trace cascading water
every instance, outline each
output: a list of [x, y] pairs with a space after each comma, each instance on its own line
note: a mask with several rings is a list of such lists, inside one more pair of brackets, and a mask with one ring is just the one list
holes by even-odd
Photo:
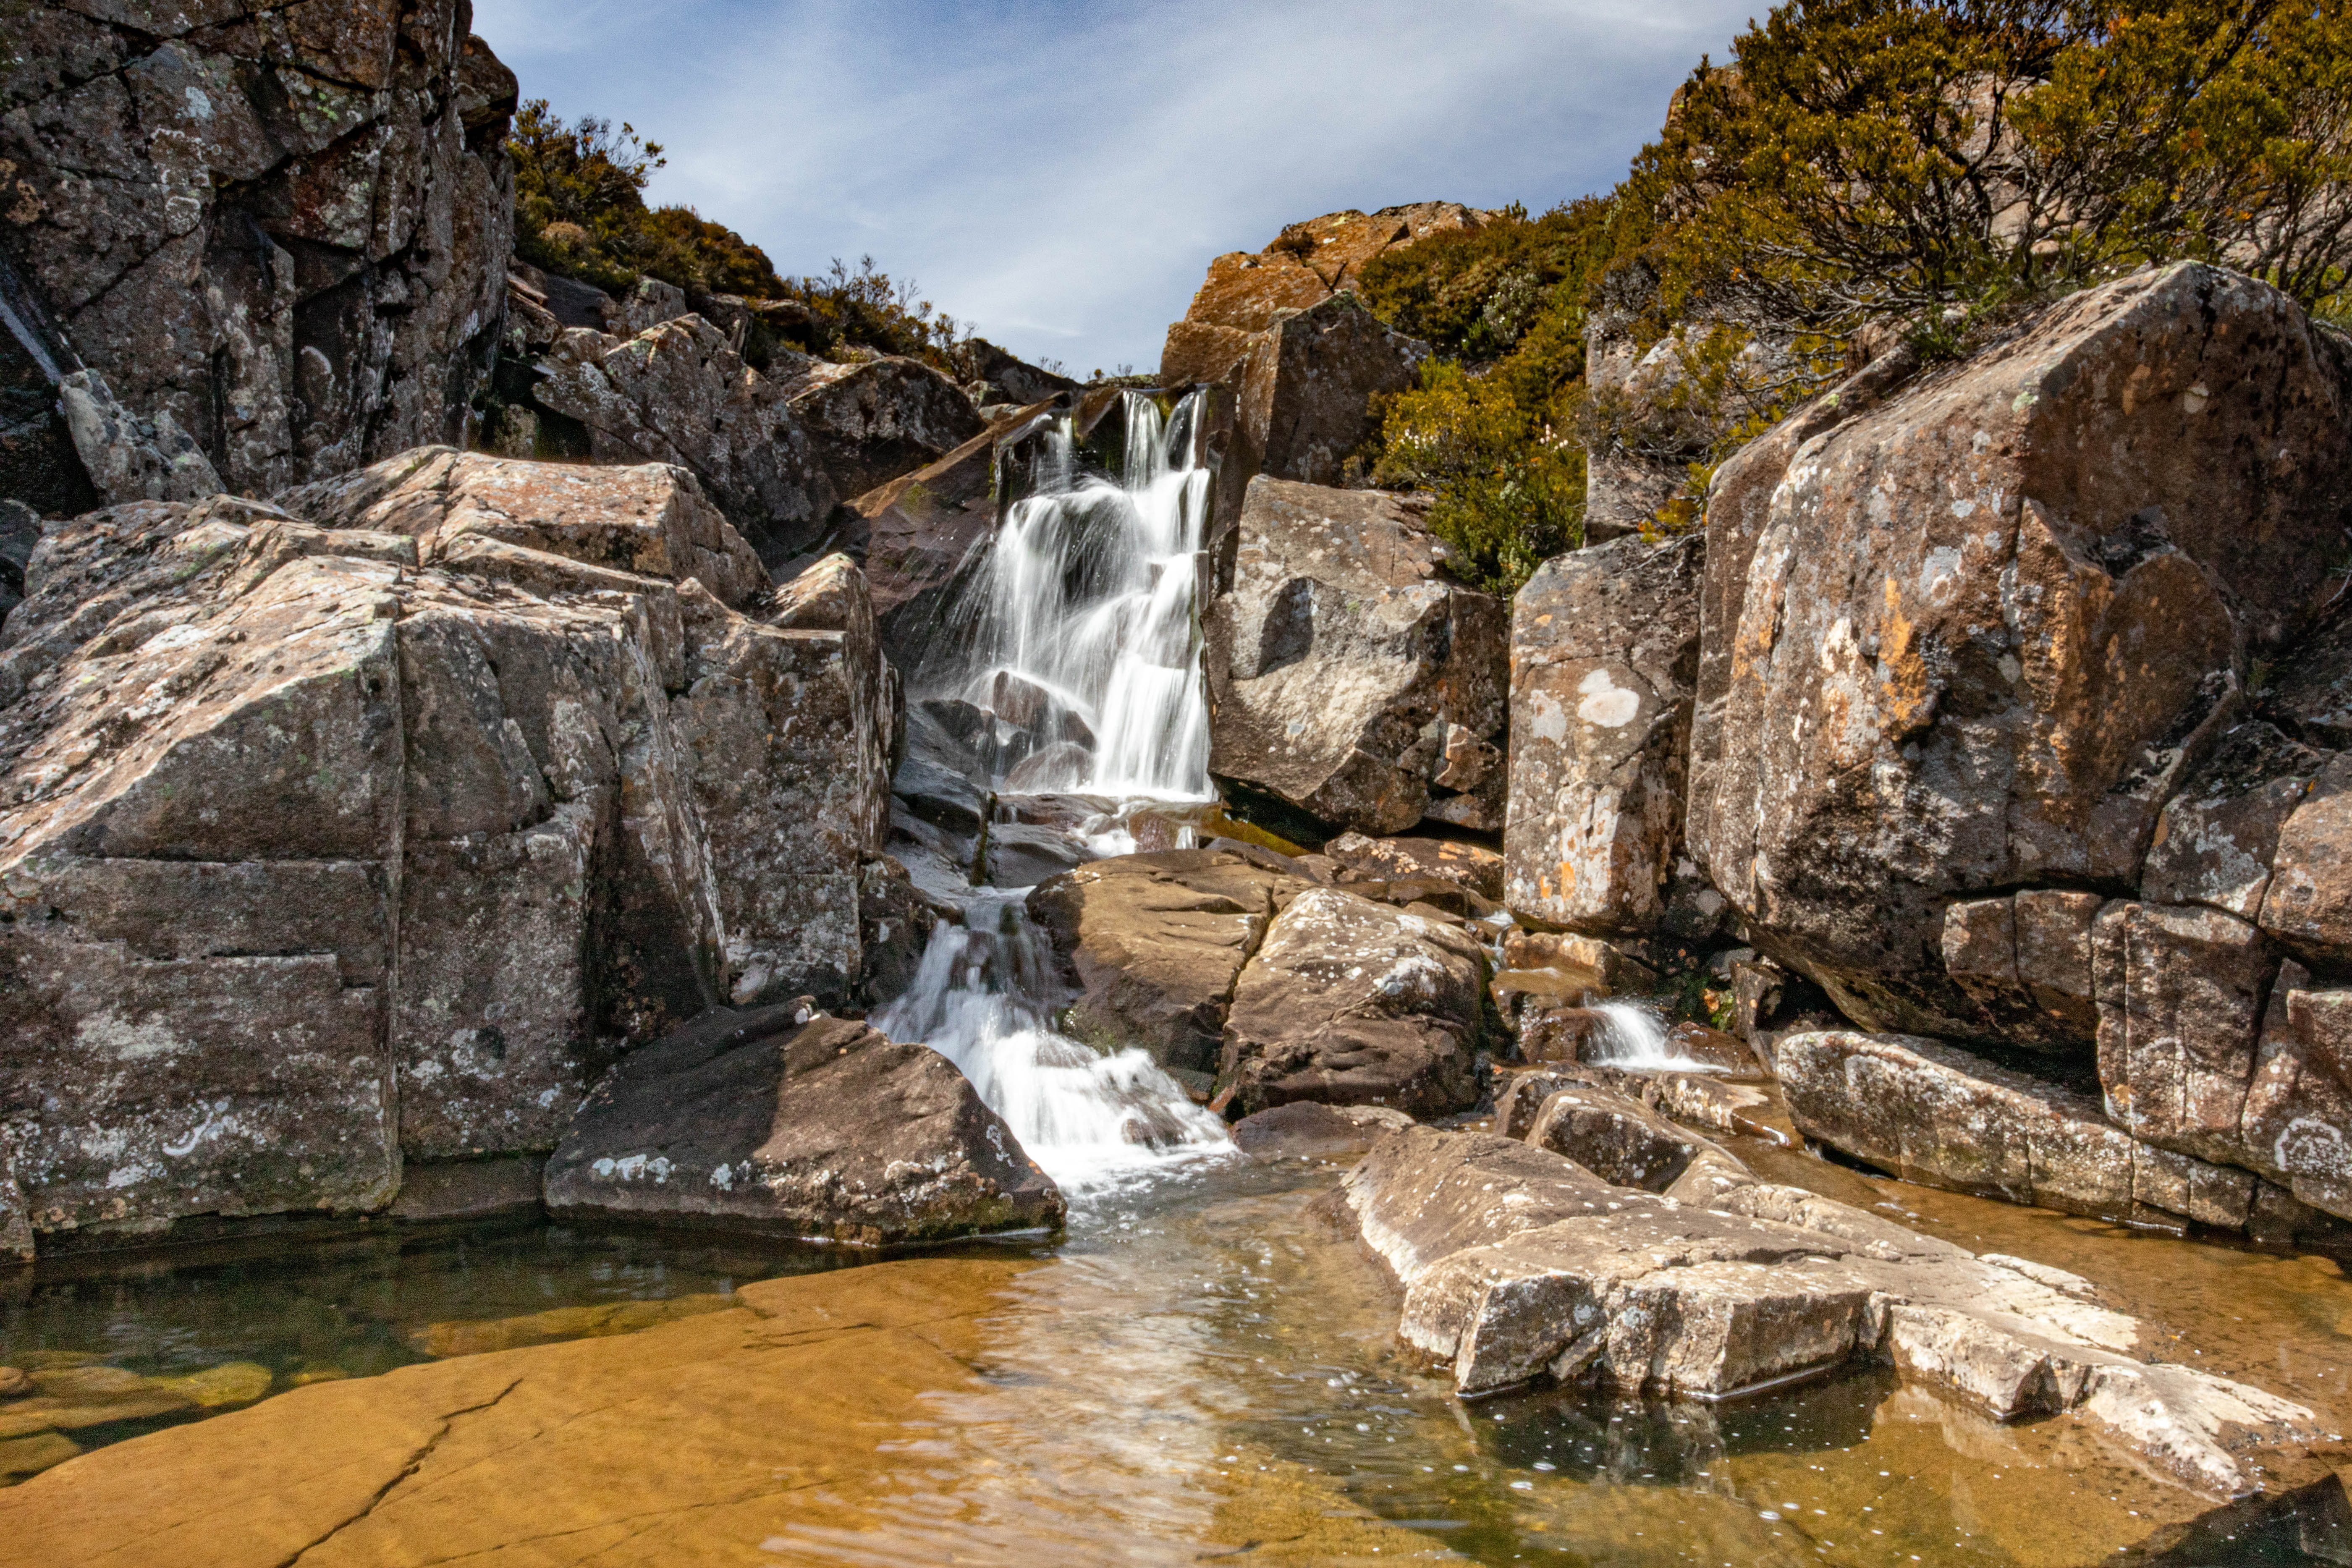
[[1011, 507], [967, 602], [971, 651], [963, 697], [1003, 715], [1010, 691], [1038, 692], [1058, 711], [1049, 719], [1022, 718], [1056, 741], [1031, 757], [1015, 787], [1110, 797], [1197, 801], [1210, 799], [1207, 718], [1195, 611], [1195, 590], [1206, 517], [1208, 475], [1197, 451], [1202, 396], [1191, 394], [1166, 416], [1157, 397], [1125, 394], [1122, 482], [1078, 474], [1068, 420], [1049, 430], [1036, 472], [1039, 490]]
[[[990, 715], [991, 737], [1017, 730], [1023, 749], [997, 782], [1006, 792], [1068, 792], [1120, 802], [1213, 800], [1195, 599], [1206, 513], [1208, 471], [1198, 461], [1200, 396], [1188, 396], [1168, 416], [1155, 396], [1126, 394], [1122, 483], [1080, 473], [1069, 421], [1046, 431], [1031, 495], [1012, 506], [955, 616], [971, 650], [948, 692]], [[925, 1043], [954, 1061], [1044, 1169], [1076, 1200], [1104, 1194], [1176, 1163], [1232, 1148], [1221, 1124], [1139, 1049], [1101, 1053], [1052, 1026], [1062, 998], [1049, 942], [1026, 914], [1024, 889], [975, 889], [961, 925], [940, 923], [911, 987], [873, 1020], [890, 1038]], [[1093, 854], [1133, 846], [1122, 828], [1102, 826], [1084, 841]]]
[[1601, 1016], [1603, 1026], [1595, 1060], [1597, 1064], [1643, 1070], [1714, 1073], [1724, 1070], [1721, 1065], [1698, 1059], [1676, 1049], [1660, 1014], [1650, 1005], [1633, 1001], [1612, 1000], [1591, 1003], [1592, 1010]]

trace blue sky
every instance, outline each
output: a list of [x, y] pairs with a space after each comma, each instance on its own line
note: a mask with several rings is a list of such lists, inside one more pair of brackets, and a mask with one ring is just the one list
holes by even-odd
[[1156, 365], [1161, 339], [1218, 252], [1261, 247], [1286, 223], [1333, 211], [1438, 198], [1537, 209], [1612, 184], [1662, 118], [1670, 92], [1704, 52], [1720, 58], [1759, 0], [1285, 0], [1054, 3], [1050, 0], [851, 0], [847, 3], [737, 0], [476, 0], [476, 31], [558, 112], [625, 119], [668, 149], [650, 197], [686, 204], [746, 234], [788, 275], [870, 253], [884, 270], [918, 279], [932, 301], [1024, 357], [1059, 359], [1073, 372]]

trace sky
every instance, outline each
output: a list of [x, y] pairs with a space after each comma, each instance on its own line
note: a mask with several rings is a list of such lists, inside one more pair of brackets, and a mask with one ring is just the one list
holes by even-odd
[[1335, 211], [1439, 199], [1535, 211], [1612, 185], [1659, 124], [1673, 89], [1706, 53], [1720, 60], [1761, 0], [475, 0], [475, 28], [519, 76], [524, 96], [548, 98], [558, 114], [626, 121], [667, 150], [647, 199], [685, 205], [746, 235], [787, 276], [866, 257], [982, 334], [1033, 361], [1058, 361], [1072, 374], [1156, 367], [1167, 323], [1181, 317], [1213, 255], [1263, 247], [1287, 224]]

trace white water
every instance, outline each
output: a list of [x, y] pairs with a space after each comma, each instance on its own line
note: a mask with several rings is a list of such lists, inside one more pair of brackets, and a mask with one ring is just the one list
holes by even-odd
[[1031, 791], [1059, 791], [1112, 797], [1202, 801], [1213, 797], [1207, 773], [1208, 728], [1195, 611], [1195, 591], [1206, 521], [1208, 475], [1199, 450], [1201, 397], [1189, 395], [1168, 417], [1154, 396], [1125, 394], [1125, 461], [1120, 482], [1076, 474], [1069, 420], [1050, 430], [1037, 472], [1040, 490], [1011, 507], [962, 614], [971, 619], [971, 659], [961, 696], [982, 707], [992, 707], [1004, 672], [1043, 689], [1056, 705], [1077, 717], [1094, 742], [1090, 756], [1069, 751], [1022, 784]]
[[1605, 1021], [1595, 1064], [1641, 1070], [1714, 1073], [1724, 1070], [1718, 1064], [1709, 1063], [1675, 1051], [1661, 1014], [1649, 1004], [1612, 999], [1590, 1004]]
[[961, 927], [941, 922], [908, 992], [872, 1020], [892, 1039], [921, 1041], [956, 1063], [991, 1107], [1005, 1119], [1030, 1156], [1073, 1198], [1114, 1191], [1177, 1162], [1231, 1148], [1221, 1121], [1192, 1104], [1183, 1090], [1139, 1048], [1102, 1054], [1052, 1027], [1051, 1012], [1060, 999], [1048, 941], [1024, 911], [1025, 889], [977, 893]]
[[[1031, 735], [1037, 748], [1015, 787], [1139, 801], [1213, 799], [1195, 597], [1206, 518], [1208, 472], [1200, 463], [1197, 395], [1165, 417], [1155, 397], [1126, 394], [1122, 482], [1078, 474], [1069, 421], [1048, 432], [1034, 493], [1012, 506], [957, 619], [970, 626], [971, 658], [950, 691]], [[926, 1043], [955, 1062], [1043, 1170], [1080, 1202], [1232, 1147], [1222, 1125], [1139, 1048], [1102, 1053], [1053, 1027], [1053, 1013], [1065, 1003], [1047, 939], [1025, 913], [1025, 889], [984, 889], [972, 896], [963, 925], [940, 924], [911, 988], [873, 1020], [891, 1038]], [[1078, 835], [1092, 856], [1133, 852], [1136, 843], [1112, 813]]]

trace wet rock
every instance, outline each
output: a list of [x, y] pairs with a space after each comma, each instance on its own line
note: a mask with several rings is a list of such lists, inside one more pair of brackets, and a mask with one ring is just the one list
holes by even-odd
[[1412, 826], [1427, 811], [1433, 781], [1444, 771], [1449, 726], [1493, 741], [1504, 728], [1507, 679], [1503, 606], [1445, 576], [1446, 552], [1404, 501], [1375, 492], [1333, 490], [1263, 478], [1252, 481], [1241, 517], [1232, 586], [1210, 604], [1203, 625], [1213, 717], [1211, 770], [1271, 794], [1327, 821], [1378, 836]]
[[2137, 1321], [2095, 1305], [2087, 1283], [2043, 1268], [2025, 1270], [1904, 1229], [1874, 1215], [1793, 1188], [1751, 1182], [1690, 1204], [1609, 1183], [1559, 1155], [1499, 1137], [1418, 1127], [1385, 1136], [1342, 1181], [1341, 1196], [1364, 1237], [1405, 1287], [1400, 1337], [1453, 1369], [1458, 1392], [1493, 1393], [1544, 1377], [1670, 1397], [1722, 1396], [1801, 1373], [1873, 1360], [2004, 1418], [2074, 1410], [2153, 1465], [2191, 1486], [2230, 1496], [2253, 1489], [2263, 1463], [2291, 1455], [2312, 1435], [2312, 1413], [2262, 1391], [2178, 1366], [2140, 1363], [2132, 1353], [2143, 1331]]
[[[1794, 447], [1768, 437], [1729, 461], [1716, 479], [1687, 833], [1694, 854], [1742, 916], [1759, 949], [1806, 970], [1856, 1019], [1964, 1038], [1994, 1031], [1941, 963], [1943, 906], [2011, 888], [2136, 881], [2162, 805], [2206, 758], [2242, 707], [2240, 658], [2268, 658], [2296, 634], [2320, 587], [2319, 538], [2334, 536], [2347, 370], [2336, 348], [2275, 289], [2208, 267], [2186, 263], [2110, 283], [2063, 300], [2015, 341], [1902, 393]], [[1881, 518], [1918, 520], [1890, 533]]]
[[1299, 891], [1278, 914], [1237, 981], [1224, 1026], [1218, 1082], [1244, 1114], [1295, 1100], [1385, 1105], [1418, 1116], [1467, 1109], [1477, 1098], [1475, 1054], [1480, 1033], [1479, 986], [1485, 962], [1475, 941], [1448, 926], [1330, 888]]
[[226, 489], [207, 456], [165, 411], [142, 420], [123, 408], [98, 373], [85, 370], [69, 374], [58, 384], [58, 404], [84, 469], [107, 505], [137, 500], [194, 500]]
[[1412, 1125], [1412, 1119], [1402, 1112], [1381, 1106], [1334, 1106], [1303, 1100], [1265, 1110], [1244, 1118], [1232, 1128], [1233, 1142], [1244, 1152], [1262, 1156], [1351, 1160], [1363, 1154], [1381, 1133]]
[[1500, 900], [1503, 879], [1503, 858], [1480, 845], [1453, 840], [1411, 837], [1376, 839], [1350, 831], [1327, 842], [1323, 853], [1345, 869], [1364, 877], [1389, 881], [1437, 879], [1471, 889], [1489, 900]]
[[12, 36], [53, 40], [69, 29], [68, 67], [24, 76], [0, 119], [0, 157], [12, 166], [12, 256], [85, 360], [128, 407], [191, 437], [229, 488], [262, 493], [357, 466], [424, 442], [465, 442], [471, 400], [487, 375], [499, 335], [511, 240], [512, 174], [503, 139], [517, 98], [513, 76], [465, 28], [467, 8], [451, 0], [333, 15], [216, 8], [198, 12], [89, 15], [64, 5], [31, 5], [12, 16]]
[[984, 879], [993, 886], [1011, 888], [1034, 888], [1087, 861], [1089, 853], [1061, 828], [1018, 823], [990, 824], [984, 841]]
[[1097, 1048], [1141, 1047], [1163, 1067], [1203, 1075], [1216, 1071], [1228, 1009], [1244, 964], [1258, 949], [1276, 913], [1309, 885], [1224, 850], [1188, 849], [1115, 858], [1087, 865], [1040, 883], [1028, 897], [1028, 910], [1049, 937], [1078, 996], [1066, 1016], [1067, 1031]]
[[[565, 333], [541, 368], [534, 396], [543, 406], [578, 420], [589, 429], [594, 460], [604, 464], [665, 463], [686, 468], [771, 568], [806, 550], [823, 531], [842, 492], [787, 405], [783, 390], [744, 363], [724, 334], [698, 315], [685, 313], [683, 293], [678, 293], [678, 313], [633, 329], [636, 334], [621, 340], [577, 330]], [[640, 284], [667, 288], [650, 278]]]
[[1790, 1115], [1803, 1133], [1911, 1181], [2109, 1219], [2179, 1229], [2189, 1221], [2239, 1233], [2265, 1223], [2253, 1173], [2145, 1143], [2107, 1121], [2095, 1101], [2058, 1086], [2027, 1078], [1948, 1046], [1915, 1037], [1821, 1031], [1786, 1035], [1776, 1045], [1776, 1075]]
[[1565, 991], [1520, 991], [1511, 1005], [1506, 1005], [1509, 993], [1501, 989], [1528, 972], [1504, 972], [1493, 983], [1497, 991], [1497, 1005], [1507, 1022], [1517, 1021], [1518, 1058], [1528, 1063], [1576, 1063], [1594, 1058], [1609, 1030], [1603, 1015], [1581, 1005], [1560, 1005]]
[[1595, 937], [1575, 933], [1532, 931], [1513, 928], [1503, 936], [1503, 953], [1506, 964], [1515, 969], [1550, 969], [1567, 972], [1589, 972], [1597, 979], [1600, 994], [1648, 992], [1659, 983], [1656, 970], [1620, 946]]
[[679, 581], [695, 577], [725, 605], [740, 605], [768, 584], [768, 575], [752, 549], [709, 502], [690, 473], [666, 464], [596, 468], [507, 459], [425, 447], [398, 455], [362, 470], [280, 494], [275, 502], [284, 512], [329, 528], [372, 531], [415, 536], [426, 562], [436, 562], [462, 537], [507, 543], [633, 574]]
[[1705, 543], [1695, 537], [1655, 546], [1633, 538], [1555, 558], [1540, 567], [1514, 600], [1512, 613], [1510, 815], [1505, 836], [1508, 907], [1524, 921], [1603, 934], [1655, 930], [1665, 913], [1665, 888], [1680, 851], [1684, 776], [1699, 638], [1698, 594]]
[[804, 1004], [743, 1011], [715, 1010], [659, 1042], [633, 1052], [589, 1098], [546, 1167], [546, 1202], [556, 1214], [593, 1213], [735, 1227], [873, 1247], [990, 1231], [1058, 1226], [1065, 1211], [1061, 1195], [955, 1066], [924, 1046], [894, 1044], [861, 1024], [808, 1015]]
[[42, 534], [41, 516], [29, 506], [13, 500], [0, 500], [0, 626], [5, 626], [6, 616], [23, 600], [24, 572]]
[[541, 1205], [542, 1159], [534, 1155], [508, 1155], [477, 1159], [404, 1162], [400, 1193], [390, 1211], [394, 1218], [414, 1221], [480, 1218], [537, 1210]]
[[936, 911], [919, 890], [908, 867], [887, 854], [865, 862], [858, 870], [858, 910], [862, 967], [854, 994], [866, 1005], [877, 1007], [896, 999], [912, 984], [937, 922]]

